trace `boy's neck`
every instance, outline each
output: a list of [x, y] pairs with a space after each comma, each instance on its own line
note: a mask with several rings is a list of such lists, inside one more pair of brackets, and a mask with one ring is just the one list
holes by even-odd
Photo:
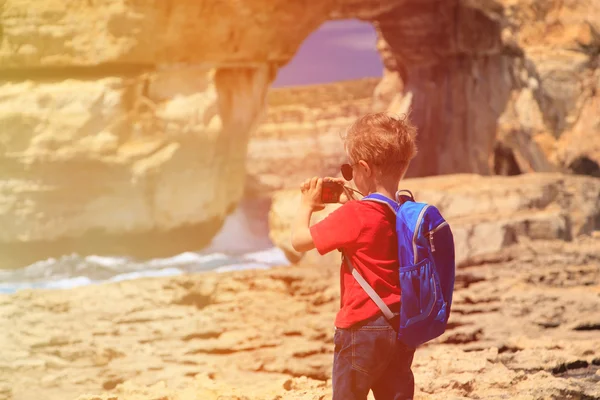
[[378, 193], [383, 195], [391, 199], [395, 200], [396, 194], [398, 190], [399, 182], [398, 182], [394, 184], [393, 183], [389, 183], [385, 185], [377, 184], [374, 189], [376, 189], [369, 193]]

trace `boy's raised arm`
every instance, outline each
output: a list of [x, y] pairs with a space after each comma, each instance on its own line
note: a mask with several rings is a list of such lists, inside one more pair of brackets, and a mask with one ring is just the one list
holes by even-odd
[[299, 252], [305, 252], [313, 249], [315, 246], [309, 227], [311, 217], [313, 210], [303, 204], [301, 204], [292, 229], [292, 247]]
[[324, 209], [325, 206], [321, 203], [322, 179], [315, 177], [302, 182], [301, 187], [302, 197], [300, 207], [292, 228], [292, 247], [299, 252], [305, 252], [315, 248], [315, 245], [310, 230], [310, 220], [313, 212]]

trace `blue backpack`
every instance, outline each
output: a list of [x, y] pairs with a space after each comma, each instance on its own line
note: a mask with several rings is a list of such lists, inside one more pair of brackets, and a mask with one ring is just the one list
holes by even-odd
[[[396, 215], [396, 230], [398, 242], [399, 276], [401, 292], [401, 303], [399, 319], [398, 339], [410, 347], [416, 347], [441, 335], [445, 331], [450, 312], [455, 278], [455, 256], [453, 235], [449, 226], [436, 207], [428, 204], [415, 202], [413, 195], [409, 191], [401, 191], [396, 194], [397, 202], [377, 193], [366, 196], [361, 200], [380, 202], [390, 207]], [[353, 276], [382, 311], [387, 320], [393, 320], [399, 315], [393, 313], [354, 267], [349, 257], [343, 256]], [[409, 196], [400, 193], [407, 192]]]

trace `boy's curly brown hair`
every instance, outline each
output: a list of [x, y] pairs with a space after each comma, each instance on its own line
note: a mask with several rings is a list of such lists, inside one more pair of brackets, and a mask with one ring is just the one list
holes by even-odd
[[417, 155], [416, 137], [417, 129], [410, 121], [408, 113], [396, 118], [383, 112], [365, 115], [354, 122], [343, 137], [344, 141], [344, 146], [353, 163], [363, 160], [375, 168], [377, 174], [376, 178], [381, 179], [383, 176], [400, 180], [408, 168], [409, 163]]

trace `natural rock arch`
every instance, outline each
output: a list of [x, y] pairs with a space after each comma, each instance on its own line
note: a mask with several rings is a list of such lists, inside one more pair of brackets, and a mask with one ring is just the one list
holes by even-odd
[[[149, 232], [165, 234], [185, 227], [193, 242], [172, 243], [169, 252], [205, 245], [243, 195], [244, 165], [248, 136], [260, 119], [268, 87], [277, 69], [291, 59], [304, 38], [327, 19], [357, 18], [374, 23], [381, 36], [379, 46], [387, 70], [377, 90], [380, 106], [399, 113], [411, 107], [420, 135], [420, 152], [411, 169], [411, 176], [463, 172], [492, 173], [494, 144], [500, 127], [525, 139], [536, 151], [520, 153], [517, 158], [539, 170], [547, 167], [538, 161], [546, 116], [544, 106], [556, 101], [553, 125], [571, 128], [579, 112], [591, 117], [583, 119], [593, 126], [597, 91], [590, 91], [589, 99], [574, 107], [571, 92], [560, 88], [591, 85], [595, 64], [586, 61], [595, 55], [597, 21], [587, 16], [600, 14], [597, 2], [585, 0], [569, 5], [549, 2], [540, 7], [525, 0], [504, 5], [504, 0], [417, 0], [233, 1], [188, 0], [179, 2], [158, 0], [47, 1], [37, 5], [33, 14], [27, 1], [7, 0], [0, 4], [0, 24], [3, 34], [0, 43], [0, 120], [3, 127], [0, 137], [0, 196], [6, 206], [0, 214], [0, 244], [8, 251], [16, 245], [43, 245], [54, 241], [101, 242], [104, 249], [128, 249], [129, 239]], [[585, 17], [592, 21], [577, 35], [551, 45], [569, 49], [581, 42], [585, 52], [563, 51], [560, 62], [573, 68], [557, 75], [555, 59], [543, 68], [536, 66], [550, 56], [539, 52], [545, 47], [544, 18], [555, 12], [563, 26], [576, 27]], [[560, 19], [562, 7], [586, 16]], [[100, 232], [103, 240], [87, 239], [89, 232]], [[529, 55], [522, 46], [534, 43], [536, 50]], [[161, 250], [145, 242], [138, 249]], [[585, 133], [588, 126], [574, 126]], [[47, 252], [30, 251], [39, 257]]]

